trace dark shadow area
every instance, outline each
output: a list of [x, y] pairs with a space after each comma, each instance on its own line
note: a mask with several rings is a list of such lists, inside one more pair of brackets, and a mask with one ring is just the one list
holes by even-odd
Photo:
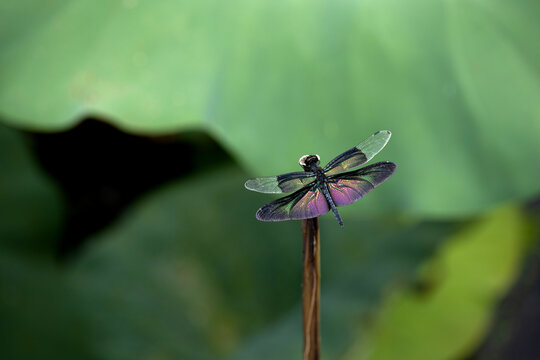
[[161, 184], [232, 160], [222, 147], [205, 133], [194, 131], [173, 135], [149, 137], [138, 136], [125, 133], [103, 121], [95, 118], [87, 118], [74, 128], [60, 133], [28, 133], [33, 141], [34, 152], [42, 167], [57, 181], [65, 196], [67, 203], [67, 222], [64, 233], [59, 242], [57, 252], [60, 258], [64, 258], [78, 249], [88, 236], [102, 229], [116, 219], [123, 210], [136, 199], [147, 191]]
[[[540, 339], [540, 296], [540, 248], [539, 243], [537, 239], [535, 248], [530, 251], [519, 278], [507, 295], [498, 306], [493, 323], [486, 337], [478, 349], [467, 360], [535, 360], [540, 359], [540, 345], [538, 339]], [[536, 223], [540, 225], [540, 196], [534, 201], [528, 204], [526, 208]]]

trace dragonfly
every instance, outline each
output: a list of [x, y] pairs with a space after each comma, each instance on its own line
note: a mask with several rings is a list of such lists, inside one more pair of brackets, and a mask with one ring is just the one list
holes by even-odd
[[293, 193], [262, 206], [256, 213], [256, 218], [261, 221], [269, 222], [307, 219], [317, 217], [331, 211], [342, 228], [344, 223], [336, 207], [350, 204], [363, 197], [376, 187], [384, 182], [393, 174], [397, 167], [395, 163], [388, 161], [379, 162], [365, 167], [360, 167], [369, 161], [387, 145], [392, 133], [386, 129], [376, 132], [359, 144], [331, 160], [324, 168], [320, 168], [320, 155], [304, 155], [298, 161], [304, 172], [293, 172], [275, 176], [253, 178], [246, 181], [245, 186], [248, 190], [264, 193]]

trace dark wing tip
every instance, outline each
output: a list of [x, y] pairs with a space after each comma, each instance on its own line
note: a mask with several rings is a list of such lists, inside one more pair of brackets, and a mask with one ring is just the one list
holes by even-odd
[[259, 208], [256, 213], [256, 216], [255, 216], [257, 220], [261, 221], [265, 221], [261, 216], [261, 212], [262, 208]]
[[267, 208], [265, 207], [267, 206], [262, 206], [264, 207], [259, 208], [256, 213], [256, 219], [260, 221], [267, 222], [271, 222], [276, 221], [271, 217]]
[[383, 167], [393, 173], [397, 168], [398, 167], [396, 163], [389, 161], [381, 161], [370, 166], [379, 167]]
[[388, 164], [388, 167], [395, 170], [398, 167], [396, 163], [389, 161], [384, 161], [385, 164]]
[[268, 217], [265, 212], [261, 212], [260, 210], [262, 209], [259, 209], [256, 214], [256, 219], [263, 222], [278, 222], [288, 220], [292, 220], [287, 218], [282, 219], [273, 217]]
[[385, 176], [385, 180], [389, 177], [394, 173], [398, 166], [394, 162], [388, 161], [384, 161], [379, 163], [379, 164], [383, 165], [386, 171], [387, 171], [387, 175]]

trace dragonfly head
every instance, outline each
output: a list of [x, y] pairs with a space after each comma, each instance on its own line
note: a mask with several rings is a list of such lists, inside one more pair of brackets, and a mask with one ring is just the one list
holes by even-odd
[[313, 166], [318, 166], [320, 162], [320, 158], [319, 155], [304, 155], [299, 159], [299, 163], [302, 168], [307, 171], [312, 169]]

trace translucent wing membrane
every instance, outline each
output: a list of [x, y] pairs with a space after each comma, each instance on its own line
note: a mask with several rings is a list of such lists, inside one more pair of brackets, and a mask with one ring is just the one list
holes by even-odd
[[319, 216], [329, 211], [329, 206], [321, 191], [316, 184], [301, 189], [288, 196], [276, 200], [265, 205], [258, 210], [256, 214], [256, 219], [263, 221], [279, 221], [305, 219]]
[[263, 193], [286, 193], [296, 191], [315, 180], [315, 175], [310, 172], [294, 172], [276, 176], [264, 177], [250, 179], [246, 181], [245, 186], [247, 189]]
[[332, 176], [328, 180], [328, 187], [332, 198], [337, 206], [341, 206], [350, 204], [360, 199], [380, 184], [387, 180], [393, 173], [398, 166], [391, 162], [379, 162], [355, 171], [342, 173]]
[[[300, 164], [318, 173], [306, 172], [296, 172], [275, 176], [249, 179], [245, 184], [246, 189], [263, 193], [283, 193], [294, 192], [289, 195], [271, 202], [261, 207], [256, 214], [257, 219], [263, 221], [275, 221], [296, 220], [312, 218], [325, 214], [330, 210], [330, 205], [321, 190], [322, 188], [327, 196], [326, 186], [335, 205], [342, 206], [350, 204], [360, 199], [391, 176], [397, 167], [393, 162], [381, 162], [359, 169], [362, 165], [370, 160], [385, 147], [391, 136], [390, 131], [383, 130], [375, 133], [357, 146], [347, 151], [330, 161], [323, 170], [325, 177], [321, 173], [318, 164]], [[342, 225], [341, 219], [334, 205], [331, 206], [338, 221]]]
[[387, 130], [382, 130], [375, 133], [355, 147], [338, 156], [328, 163], [323, 170], [327, 176], [353, 170], [372, 159], [375, 155], [383, 149], [388, 142], [391, 136], [391, 132]]

